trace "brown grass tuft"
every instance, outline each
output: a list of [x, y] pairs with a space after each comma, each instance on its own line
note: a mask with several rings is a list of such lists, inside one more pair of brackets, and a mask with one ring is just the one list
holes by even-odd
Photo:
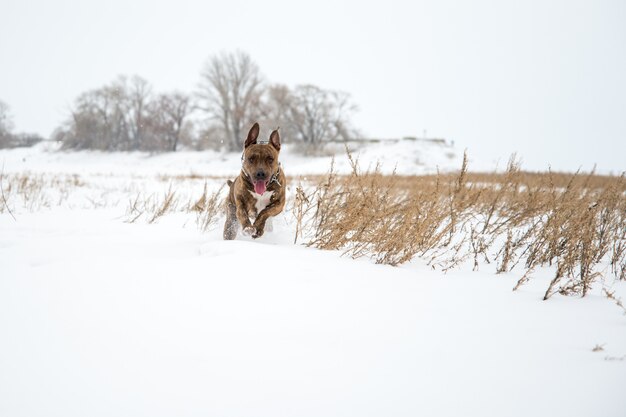
[[610, 291], [605, 288], [603, 288], [603, 292], [606, 298], [614, 302], [623, 312], [626, 316], [626, 307], [623, 303], [621, 299], [615, 296], [614, 291]]
[[224, 185], [217, 191], [209, 195], [207, 192], [207, 184], [205, 182], [202, 196], [190, 207], [190, 211], [193, 211], [197, 213], [196, 222], [200, 230], [204, 232], [208, 231], [217, 221], [218, 215], [223, 207], [223, 199], [221, 195], [224, 188]]
[[308, 245], [323, 249], [339, 250], [351, 257], [367, 256], [382, 264], [399, 265], [417, 257], [425, 259], [434, 267], [446, 271], [471, 260], [474, 269], [495, 262], [497, 273], [510, 272], [520, 264], [526, 271], [514, 289], [524, 284], [537, 266], [554, 266], [555, 274], [545, 294], [544, 300], [556, 293], [585, 296], [593, 284], [604, 272], [602, 265], [608, 262], [611, 272], [619, 279], [626, 279], [626, 183], [624, 175], [618, 177], [590, 174], [532, 173], [522, 171], [514, 156], [509, 161], [506, 173], [469, 173], [465, 154], [461, 169], [455, 174], [416, 176], [381, 175], [379, 168], [363, 172], [354, 156], [348, 151], [352, 174], [338, 177], [333, 170], [307, 192], [301, 186], [297, 189], [293, 209], [296, 220], [296, 241], [302, 236]]

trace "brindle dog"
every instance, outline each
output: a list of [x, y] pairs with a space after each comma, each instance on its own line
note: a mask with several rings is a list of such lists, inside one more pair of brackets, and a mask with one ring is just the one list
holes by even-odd
[[[225, 240], [235, 239], [240, 224], [244, 234], [257, 238], [262, 236], [266, 228], [266, 222], [270, 219], [267, 225], [269, 231], [272, 217], [277, 215], [284, 209], [286, 184], [285, 175], [278, 161], [280, 146], [279, 131], [275, 130], [271, 133], [268, 144], [257, 144], [257, 138], [259, 134], [259, 126], [256, 122], [250, 130], [244, 145], [244, 149], [242, 157], [242, 169], [240, 175], [233, 181], [228, 181], [230, 191], [226, 203], [226, 219], [223, 235]], [[250, 218], [254, 218], [254, 223], [251, 223]]]

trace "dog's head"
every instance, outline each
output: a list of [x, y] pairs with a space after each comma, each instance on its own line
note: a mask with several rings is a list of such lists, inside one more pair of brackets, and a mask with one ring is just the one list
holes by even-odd
[[279, 166], [278, 159], [280, 148], [280, 139], [278, 130], [275, 130], [271, 133], [268, 144], [260, 144], [256, 142], [259, 134], [259, 126], [256, 122], [250, 130], [244, 145], [243, 160], [243, 168], [245, 173], [250, 177], [250, 181], [253, 183], [254, 189], [257, 194], [263, 194], [266, 190], [272, 177], [278, 170]]

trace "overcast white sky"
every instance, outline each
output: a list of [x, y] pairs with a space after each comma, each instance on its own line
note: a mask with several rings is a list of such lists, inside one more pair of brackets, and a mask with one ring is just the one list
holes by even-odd
[[48, 135], [67, 115], [67, 110], [78, 93], [106, 84], [119, 74], [138, 74], [149, 80], [157, 90], [177, 89], [191, 92], [197, 84], [201, 68], [208, 56], [218, 51], [240, 49], [250, 53], [269, 80], [288, 84], [309, 83], [350, 92], [360, 108], [354, 123], [370, 137], [421, 136], [425, 128], [429, 136], [444, 137], [467, 150], [481, 168], [499, 159], [503, 165], [511, 152], [519, 153], [527, 169], [544, 169], [551, 165], [556, 170], [590, 169], [595, 162], [603, 172], [626, 170], [626, 1], [381, 1], [217, 1], [110, 0], [92, 1], [0, 0], [0, 99], [11, 106], [16, 129]]

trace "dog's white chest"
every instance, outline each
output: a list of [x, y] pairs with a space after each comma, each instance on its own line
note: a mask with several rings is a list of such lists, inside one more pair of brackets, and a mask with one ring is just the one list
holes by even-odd
[[274, 191], [267, 191], [260, 195], [252, 191], [249, 191], [255, 199], [256, 200], [255, 207], [258, 215], [258, 213], [259, 213], [269, 204], [274, 193]]

